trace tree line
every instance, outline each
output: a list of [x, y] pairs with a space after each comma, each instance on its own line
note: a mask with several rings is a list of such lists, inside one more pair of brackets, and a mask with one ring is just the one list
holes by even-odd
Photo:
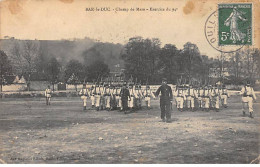
[[[180, 84], [180, 78], [182, 83], [213, 84], [219, 81], [228, 84], [242, 84], [246, 80], [250, 80], [253, 84], [259, 77], [260, 71], [259, 67], [260, 55], [259, 49], [244, 46], [246, 47], [236, 52], [230, 53], [221, 53], [217, 58], [210, 58], [206, 55], [201, 54], [197, 45], [190, 42], [184, 44], [183, 49], [179, 49], [173, 44], [166, 44], [161, 47], [161, 41], [157, 38], [151, 38], [134, 37], [129, 39], [120, 56], [124, 63], [124, 69], [123, 80], [129, 80], [136, 81], [143, 84], [159, 84], [162, 78], [167, 78], [169, 83], [176, 84]], [[97, 47], [92, 47], [83, 52], [81, 60], [72, 58], [64, 64], [64, 60], [59, 59], [55, 55], [46, 53], [38, 41], [25, 40], [20, 43], [14, 43], [9, 48], [8, 52], [0, 51], [0, 77], [1, 89], [7, 75], [23, 75], [27, 81], [29, 91], [30, 89], [30, 80], [41, 80], [48, 81], [53, 85], [59, 82], [74, 84], [96, 81], [101, 78], [105, 78], [109, 75], [110, 69], [105, 60], [103, 55]], [[113, 59], [112, 53], [108, 52], [111, 58]]]

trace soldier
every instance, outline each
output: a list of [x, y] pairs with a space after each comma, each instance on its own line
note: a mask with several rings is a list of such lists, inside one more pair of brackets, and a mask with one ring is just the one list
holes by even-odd
[[111, 109], [110, 103], [111, 99], [111, 92], [110, 88], [108, 84], [106, 84], [105, 87], [103, 96], [104, 98], [105, 109], [108, 111]]
[[100, 107], [101, 95], [101, 91], [99, 83], [97, 87], [95, 87], [95, 93], [96, 91], [95, 96], [95, 106], [97, 111], [99, 111]]
[[141, 87], [141, 85], [138, 85], [137, 88], [136, 92], [137, 98], [136, 97], [137, 101], [137, 106], [136, 104], [137, 109], [141, 109], [142, 107], [142, 103], [143, 93]]
[[116, 87], [115, 97], [116, 101], [117, 109], [122, 110], [122, 106], [120, 93], [121, 89], [119, 83]]
[[219, 110], [219, 105], [220, 93], [219, 89], [215, 86], [214, 86], [211, 91], [210, 93], [212, 93], [210, 95], [212, 99], [212, 108], [216, 110], [217, 113]]
[[46, 90], [45, 90], [46, 104], [46, 105], [50, 105], [50, 103], [52, 91], [50, 88], [49, 84]]
[[136, 92], [133, 87], [133, 85], [129, 85], [130, 98], [129, 101], [128, 106], [132, 112], [133, 111], [134, 111], [135, 106], [135, 102], [137, 98]]
[[197, 98], [197, 95], [195, 91], [192, 86], [191, 84], [186, 92], [186, 102], [188, 110], [191, 109], [194, 113], [194, 99]]
[[122, 112], [123, 110], [125, 114], [126, 114], [128, 106], [128, 102], [130, 98], [130, 93], [126, 86], [126, 84], [124, 84], [120, 92], [122, 107]]
[[100, 110], [102, 110], [106, 108], [105, 95], [104, 97], [105, 93], [105, 88], [106, 90], [105, 86], [105, 83], [101, 83], [101, 85], [99, 89], [100, 89]]
[[155, 100], [155, 97], [151, 90], [149, 84], [148, 86], [147, 84], [146, 89], [143, 94], [144, 95], [147, 108], [147, 109], [151, 109], [151, 98], [152, 96]]
[[91, 105], [93, 109], [95, 106], [95, 89], [93, 85], [90, 89], [90, 93]]
[[198, 108], [202, 109], [200, 108], [202, 108], [202, 97], [203, 91], [202, 87], [199, 86], [196, 92], [197, 94]]
[[243, 110], [242, 108], [243, 114], [245, 117], [246, 104], [247, 102], [248, 106], [251, 119], [252, 117], [253, 119], [253, 100], [256, 100], [256, 96], [254, 90], [250, 85], [250, 84], [249, 80], [246, 85], [241, 89], [240, 94], [241, 96], [242, 94], [242, 102]]
[[87, 100], [87, 99], [89, 95], [89, 93], [86, 87], [86, 84], [83, 84], [83, 86], [79, 93], [79, 96], [80, 94], [82, 101], [83, 99], [83, 110], [86, 110]]
[[[171, 121], [171, 116], [170, 105], [172, 101], [173, 98], [172, 91], [171, 87], [167, 85], [167, 79], [165, 78], [162, 79], [162, 84], [158, 89], [156, 92], [156, 96], [158, 96], [161, 92], [160, 100], [161, 116], [162, 121], [165, 122], [170, 123]], [[166, 115], [166, 119], [165, 121], [165, 117]]]
[[210, 88], [206, 86], [203, 88], [202, 100], [203, 102], [203, 110], [209, 111], [210, 103], [210, 89], [209, 91]]
[[221, 93], [221, 98], [222, 104], [226, 109], [227, 107], [227, 98], [229, 98], [229, 94], [227, 90], [225, 85], [223, 85], [221, 91], [220, 89]]
[[182, 112], [183, 111], [184, 103], [184, 102], [186, 99], [184, 87], [183, 85], [176, 87], [176, 92], [175, 90], [174, 95], [176, 100], [176, 104], [178, 111]]

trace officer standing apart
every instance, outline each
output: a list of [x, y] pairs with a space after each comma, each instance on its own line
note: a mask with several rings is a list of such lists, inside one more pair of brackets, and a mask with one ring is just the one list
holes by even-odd
[[253, 119], [253, 100], [256, 100], [256, 96], [254, 90], [250, 85], [250, 82], [246, 82], [248, 83], [241, 89], [240, 95], [242, 95], [242, 105], [243, 107], [242, 112], [243, 110], [243, 115], [245, 115], [245, 111], [246, 103], [248, 104], [249, 111], [251, 119], [252, 117]]
[[50, 105], [50, 102], [52, 90], [51, 91], [49, 84], [46, 90], [45, 90], [46, 104], [46, 105]]
[[[165, 122], [170, 123], [171, 121], [171, 115], [170, 106], [173, 98], [172, 91], [171, 87], [167, 85], [167, 80], [168, 79], [164, 78], [163, 77], [162, 84], [158, 89], [155, 94], [157, 96], [161, 93], [160, 100], [161, 116], [162, 121]], [[166, 115], [166, 119], [165, 121], [165, 117]]]

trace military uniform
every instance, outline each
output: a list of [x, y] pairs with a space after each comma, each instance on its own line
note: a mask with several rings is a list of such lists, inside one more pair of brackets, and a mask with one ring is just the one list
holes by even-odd
[[99, 87], [95, 87], [95, 93], [96, 91], [95, 98], [95, 105], [97, 112], [100, 108], [101, 94], [101, 92], [100, 85], [97, 86]]
[[154, 94], [152, 93], [150, 87], [148, 86], [146, 86], [146, 89], [143, 93], [145, 100], [147, 108], [150, 109], [151, 107], [151, 97], [155, 98]]
[[249, 86], [251, 85], [248, 84], [242, 88], [240, 92], [240, 95], [242, 95], [242, 101], [243, 109], [242, 109], [244, 116], [245, 114], [246, 107], [246, 103], [248, 104], [248, 108], [250, 115], [250, 117], [254, 118], [253, 117], [253, 100], [256, 100], [256, 96], [253, 88]]
[[156, 92], [156, 96], [158, 96], [161, 92], [160, 100], [161, 116], [162, 121], [165, 121], [165, 115], [166, 117], [166, 122], [170, 122], [171, 120], [171, 113], [170, 108], [171, 102], [173, 98], [172, 91], [171, 87], [167, 85], [167, 83], [166, 79], [163, 79], [162, 84], [158, 89]]
[[197, 99], [197, 93], [196, 92], [192, 87], [191, 85], [187, 90], [186, 93], [186, 100], [187, 108], [192, 110], [193, 112], [194, 110], [194, 106], [195, 108], [194, 101], [196, 97]]
[[90, 93], [91, 105], [93, 109], [95, 105], [95, 94], [94, 89], [95, 91], [94, 86], [92, 86], [90, 90]]
[[116, 104], [118, 109], [122, 109], [121, 95], [120, 94], [121, 89], [118, 85], [116, 88], [115, 94]]
[[88, 95], [89, 97], [89, 92], [86, 87], [86, 85], [83, 85], [83, 88], [80, 90], [79, 95], [80, 95], [82, 100], [83, 100], [83, 110], [86, 110], [87, 101]]
[[219, 109], [219, 105], [220, 93], [219, 89], [216, 88], [216, 87], [213, 87], [212, 91], [211, 89], [211, 95], [210, 95], [212, 99], [212, 108], [215, 109], [218, 113]]
[[177, 89], [174, 93], [174, 94], [176, 101], [176, 106], [179, 112], [180, 111], [182, 112], [183, 111], [184, 103], [184, 102], [186, 99], [185, 90], [184, 92], [183, 86], [179, 86], [178, 88], [177, 86]]
[[129, 91], [130, 95], [129, 104], [128, 102], [128, 107], [133, 110], [135, 106], [135, 101], [137, 98], [136, 92], [133, 87], [130, 86], [130, 90]]
[[220, 89], [221, 93], [221, 98], [222, 104], [226, 109], [227, 107], [227, 98], [229, 98], [229, 94], [227, 90], [225, 85], [224, 84], [221, 90]]
[[209, 111], [210, 103], [210, 91], [208, 87], [204, 87], [202, 95], [203, 107], [204, 110]]
[[47, 86], [49, 87], [45, 90], [46, 104], [46, 105], [50, 105], [50, 103], [52, 91], [50, 88], [50, 86]]
[[198, 108], [202, 108], [202, 103], [203, 105], [202, 100], [203, 88], [202, 90], [200, 86], [196, 91], [197, 95], [198, 107]]
[[122, 111], [124, 111], [126, 113], [128, 105], [128, 101], [130, 98], [130, 93], [128, 89], [127, 89], [125, 85], [124, 85], [120, 92], [122, 107]]
[[111, 90], [109, 86], [106, 86], [104, 90], [104, 95], [103, 93], [105, 104], [105, 106], [106, 110], [110, 110], [111, 108], [110, 104], [112, 93], [111, 95]]

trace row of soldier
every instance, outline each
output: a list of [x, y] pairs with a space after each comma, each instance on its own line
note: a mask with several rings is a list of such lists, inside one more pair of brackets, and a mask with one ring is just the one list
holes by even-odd
[[225, 85], [219, 86], [212, 86], [194, 87], [191, 85], [183, 85], [179, 86], [176, 86], [176, 88], [173, 94], [175, 96], [176, 102], [176, 106], [179, 111], [183, 111], [185, 105], [188, 110], [194, 111], [195, 107], [203, 110], [208, 111], [211, 109], [213, 109], [218, 112], [220, 108], [220, 101], [222, 105], [222, 106], [226, 108], [227, 108], [227, 98], [229, 98], [229, 94], [227, 90]]
[[147, 108], [150, 109], [151, 107], [151, 97], [155, 98], [154, 94], [151, 91], [150, 87], [146, 85], [146, 89], [144, 91], [141, 87], [141, 85], [129, 85], [127, 89], [126, 84], [122, 85], [116, 84], [118, 85], [101, 84], [97, 84], [99, 85], [91, 86], [88, 90], [85, 83], [84, 85], [83, 83], [83, 88], [80, 90], [79, 95], [80, 95], [82, 100], [83, 100], [83, 110], [86, 110], [87, 103], [87, 99], [90, 99], [91, 101], [92, 108], [96, 108], [97, 112], [98, 110], [102, 110], [104, 109], [109, 111], [112, 110], [118, 110], [126, 112], [128, 108], [131, 111], [135, 111], [142, 108], [143, 98], [144, 100]]
[[[144, 98], [146, 106], [149, 110], [151, 107], [151, 98], [155, 98], [154, 94], [148, 85], [145, 89], [141, 89], [141, 85], [129, 85], [127, 89], [126, 85], [95, 85], [88, 89], [86, 88], [86, 84], [83, 84], [83, 87], [79, 93], [83, 101], [83, 109], [86, 110], [87, 99], [90, 98], [91, 100], [92, 108], [96, 108], [96, 110], [100, 110], [104, 109], [109, 110], [119, 109], [124, 111], [128, 108], [132, 111], [142, 108], [142, 102]], [[226, 108], [227, 106], [227, 98], [230, 96], [224, 84], [222, 87], [216, 86], [193, 87], [192, 85], [182, 85], [177, 87], [173, 93], [176, 102], [176, 106], [179, 111], [183, 111], [185, 108], [189, 110], [193, 111], [198, 108], [203, 110], [208, 111], [212, 109], [219, 111], [221, 101], [222, 106]], [[123, 105], [122, 100], [123, 96], [126, 96], [127, 105]], [[122, 90], [123, 88], [129, 91], [125, 94]]]

